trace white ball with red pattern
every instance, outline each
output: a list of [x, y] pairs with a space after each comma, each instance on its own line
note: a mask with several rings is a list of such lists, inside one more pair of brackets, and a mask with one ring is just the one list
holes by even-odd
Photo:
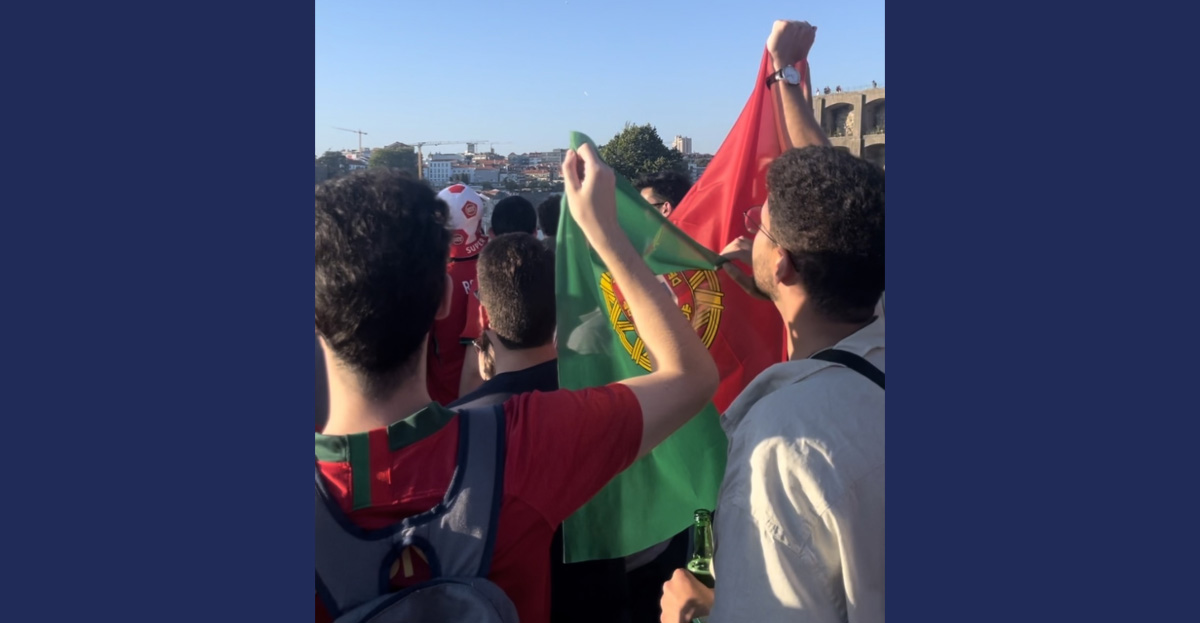
[[473, 257], [479, 253], [487, 241], [483, 224], [483, 211], [484, 203], [481, 197], [470, 187], [462, 184], [455, 184], [440, 191], [437, 196], [449, 206], [451, 237], [450, 257], [458, 259]]

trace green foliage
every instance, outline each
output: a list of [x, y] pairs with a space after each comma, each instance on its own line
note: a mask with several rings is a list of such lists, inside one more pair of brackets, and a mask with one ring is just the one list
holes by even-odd
[[370, 168], [386, 167], [409, 172], [413, 177], [417, 176], [417, 153], [411, 148], [386, 147], [372, 150], [369, 164]]
[[666, 146], [654, 126], [649, 124], [641, 125], [627, 123], [624, 129], [605, 145], [600, 148], [600, 154], [604, 161], [630, 180], [634, 180], [644, 175], [670, 169], [686, 173], [687, 166], [681, 153]]
[[349, 173], [350, 162], [341, 152], [328, 151], [316, 159], [316, 164], [325, 167], [327, 174], [327, 179], [336, 178]]

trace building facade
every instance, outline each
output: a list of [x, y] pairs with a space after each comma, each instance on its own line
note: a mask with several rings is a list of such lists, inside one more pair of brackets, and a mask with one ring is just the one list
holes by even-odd
[[432, 184], [443, 184], [448, 182], [452, 174], [453, 162], [442, 160], [431, 160], [426, 162], [425, 169], [423, 176]]
[[692, 152], [692, 138], [676, 135], [672, 144], [672, 149], [679, 151], [684, 155], [690, 155]]
[[546, 152], [535, 152], [527, 154], [528, 158], [526, 162], [529, 165], [544, 165], [548, 164], [554, 166], [561, 166], [565, 159], [567, 149], [556, 149]]
[[451, 173], [452, 179], [465, 182], [469, 184], [474, 182], [473, 175], [476, 168], [468, 165], [454, 164], [451, 169]]
[[497, 184], [500, 182], [500, 172], [498, 168], [477, 166], [474, 169], [471, 179], [471, 183], [476, 184], [482, 184], [486, 183]]
[[813, 94], [814, 114], [833, 146], [847, 151], [874, 163], [882, 168], [885, 167], [885, 88], [879, 87], [855, 91]]

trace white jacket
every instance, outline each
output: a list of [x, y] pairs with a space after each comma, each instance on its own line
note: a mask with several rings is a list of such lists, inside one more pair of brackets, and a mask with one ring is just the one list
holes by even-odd
[[[809, 359], [773, 365], [751, 382], [725, 413], [721, 422], [730, 440], [729, 457], [714, 520], [716, 548], [714, 559], [717, 593], [709, 623], [797, 621], [812, 622], [882, 622], [884, 618], [885, 421], [883, 389], [852, 370], [827, 362]], [[836, 346], [864, 357], [879, 369], [884, 370], [884, 318], [880, 317]]]

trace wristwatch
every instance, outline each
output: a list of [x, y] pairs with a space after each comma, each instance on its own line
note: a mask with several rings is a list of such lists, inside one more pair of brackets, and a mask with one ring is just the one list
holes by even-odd
[[800, 75], [794, 66], [788, 65], [768, 77], [767, 82], [768, 87], [781, 80], [787, 84], [795, 86], [800, 84]]

